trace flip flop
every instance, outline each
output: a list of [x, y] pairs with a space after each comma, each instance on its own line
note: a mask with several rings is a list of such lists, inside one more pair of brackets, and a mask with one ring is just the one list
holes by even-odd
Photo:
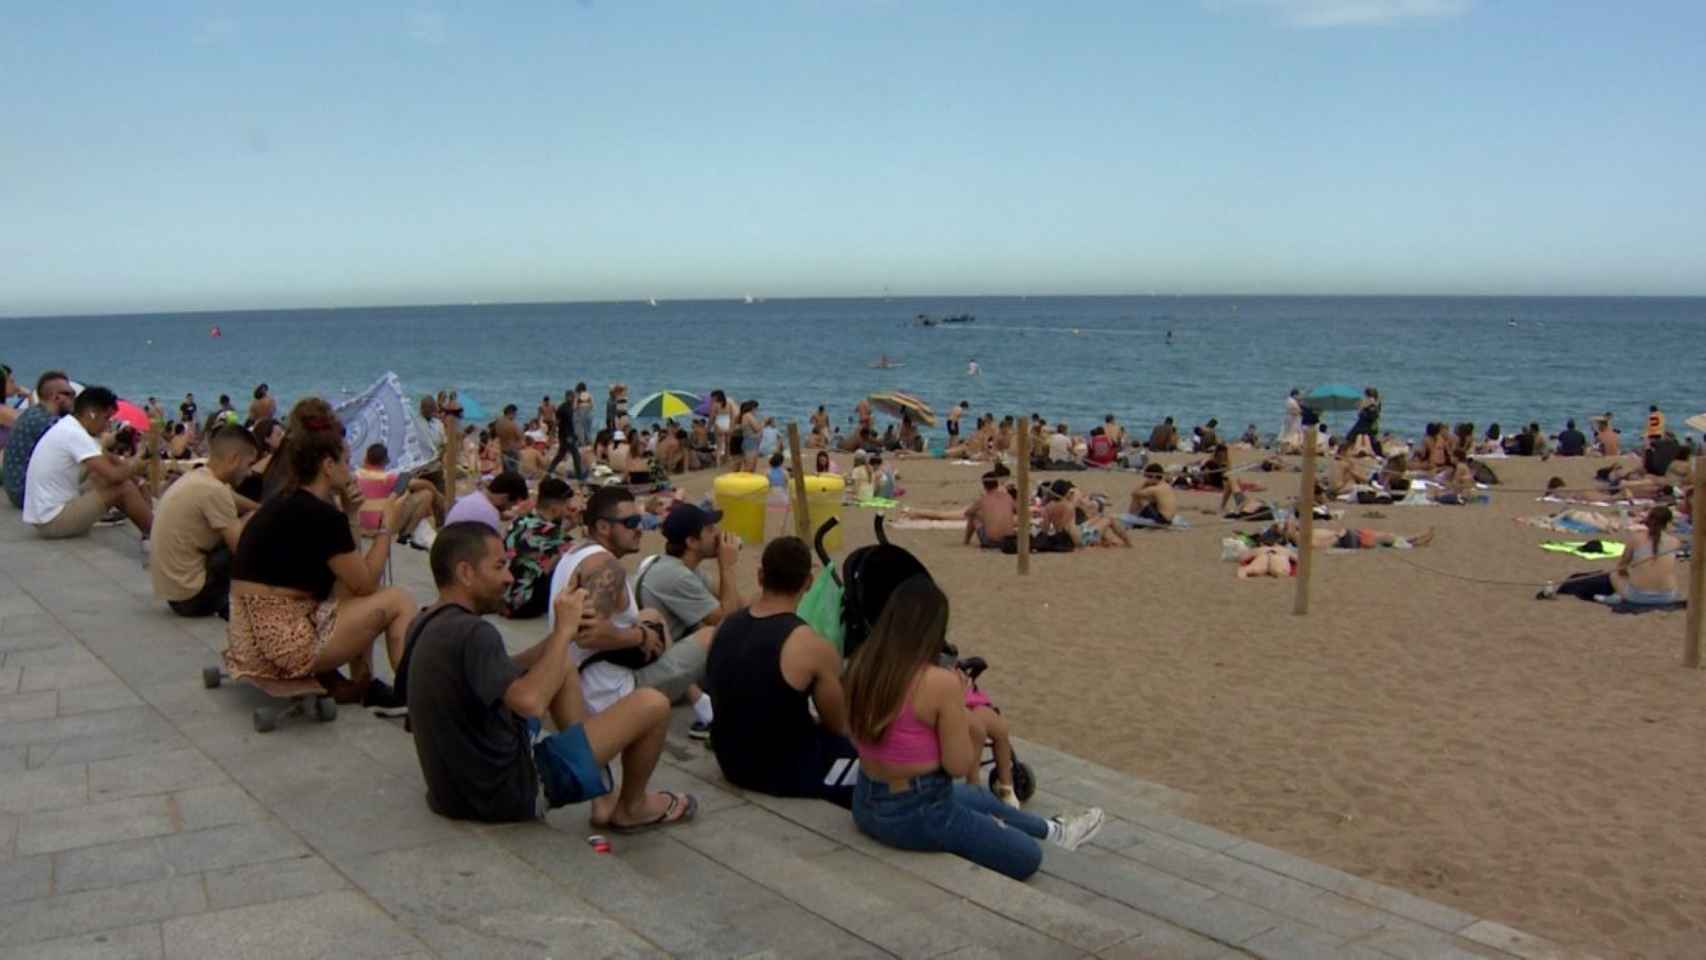
[[697, 811], [698, 799], [691, 794], [680, 794], [670, 791], [660, 791], [671, 799], [665, 811], [653, 820], [636, 824], [623, 825], [612, 822], [602, 828], [621, 835], [632, 835], [692, 820]]

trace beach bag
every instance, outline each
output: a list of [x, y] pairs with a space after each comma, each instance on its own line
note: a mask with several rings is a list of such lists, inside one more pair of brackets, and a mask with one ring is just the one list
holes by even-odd
[[[598, 651], [583, 661], [578, 669], [583, 671], [594, 663], [604, 662], [636, 671], [654, 662], [660, 655], [648, 655], [642, 645], [611, 650]], [[654, 555], [641, 565], [638, 578], [633, 587], [633, 593], [636, 606], [640, 601], [641, 591], [646, 575], [655, 564], [658, 558]], [[642, 621], [640, 625], [643, 629], [651, 629], [655, 626], [648, 621]], [[669, 637], [665, 636], [665, 644], [669, 643]]]
[[841, 619], [843, 596], [842, 586], [837, 582], [832, 566], [826, 565], [819, 573], [797, 607], [796, 614], [815, 631], [829, 641], [840, 654], [843, 649], [845, 634]]
[[1500, 482], [1495, 472], [1483, 462], [1478, 460], [1470, 460], [1471, 471], [1476, 482], [1481, 484], [1496, 485]]

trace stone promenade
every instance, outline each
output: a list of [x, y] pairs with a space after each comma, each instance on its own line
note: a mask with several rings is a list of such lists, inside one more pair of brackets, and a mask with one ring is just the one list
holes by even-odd
[[[35, 540], [9, 508], [0, 521], [0, 960], [204, 958], [579, 958], [644, 956], [769, 957], [1432, 958], [1573, 956], [1546, 940], [1217, 831], [1179, 816], [1190, 798], [1033, 744], [1019, 745], [1042, 785], [1031, 806], [1042, 813], [1100, 804], [1111, 820], [1094, 843], [1074, 855], [1051, 849], [1037, 878], [1020, 885], [953, 857], [897, 853], [862, 838], [845, 813], [825, 804], [744, 794], [724, 784], [679, 710], [657, 785], [697, 792], [703, 804], [696, 824], [615, 841], [612, 855], [588, 847], [585, 813], [571, 808], [539, 824], [475, 828], [431, 815], [410, 742], [400, 725], [347, 706], [332, 724], [298, 721], [261, 736], [249, 722], [259, 696], [245, 686], [203, 690], [199, 674], [223, 646], [223, 623], [180, 621], [152, 601], [132, 530], [102, 528], [89, 540], [48, 544]], [[399, 550], [395, 576], [424, 600], [431, 595], [423, 554]], [[536, 639], [541, 627], [501, 625], [514, 648]]]

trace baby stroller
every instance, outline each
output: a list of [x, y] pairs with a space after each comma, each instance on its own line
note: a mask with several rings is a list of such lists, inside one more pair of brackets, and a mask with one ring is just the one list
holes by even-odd
[[[877, 544], [856, 549], [844, 557], [839, 575], [823, 543], [824, 535], [839, 522], [832, 517], [817, 530], [813, 545], [826, 574], [840, 590], [840, 621], [829, 627], [840, 632], [842, 657], [851, 658], [868, 637], [886, 599], [900, 583], [917, 574], [929, 575], [928, 569], [908, 550], [890, 543], [887, 539], [880, 512], [873, 520]], [[961, 657], [953, 644], [947, 644], [939, 659], [940, 665], [960, 672], [969, 678], [972, 691], [982, 703], [999, 712], [998, 708], [982, 695], [976, 683], [989, 666], [984, 657]], [[1034, 771], [1014, 754], [1013, 765], [1013, 791], [1021, 802], [1028, 802], [1036, 790]], [[992, 792], [998, 778], [992, 750], [987, 750], [979, 768], [988, 768], [987, 782]]]

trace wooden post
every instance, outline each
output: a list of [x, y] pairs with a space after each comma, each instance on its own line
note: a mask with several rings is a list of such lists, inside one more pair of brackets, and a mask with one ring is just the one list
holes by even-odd
[[455, 416], [441, 413], [441, 421], [445, 438], [444, 448], [441, 452], [445, 502], [447, 510], [457, 499], [460, 454], [462, 446], [460, 420]]
[[1017, 550], [1017, 572], [1021, 577], [1029, 574], [1030, 535], [1029, 445], [1031, 423], [1028, 418], [1019, 418], [1017, 424], [1016, 448], [1018, 497]]
[[1315, 473], [1315, 447], [1319, 431], [1313, 425], [1307, 425], [1303, 444], [1302, 473], [1299, 496], [1297, 501], [1298, 519], [1298, 543], [1297, 548], [1298, 564], [1293, 615], [1307, 615], [1309, 603], [1309, 580], [1311, 571], [1314, 495], [1316, 478]]
[[787, 436], [792, 469], [794, 477], [793, 481], [795, 500], [795, 521], [796, 535], [809, 546], [814, 542], [804, 473], [799, 429], [797, 421], [790, 420], [787, 429]]
[[157, 500], [161, 491], [163, 466], [160, 454], [162, 437], [160, 422], [151, 417], [149, 430], [146, 436], [147, 489], [150, 504]]
[[1692, 553], [1683, 662], [1686, 667], [1697, 668], [1701, 666], [1703, 608], [1706, 604], [1706, 452], [1696, 456], [1693, 467], [1692, 534]]

